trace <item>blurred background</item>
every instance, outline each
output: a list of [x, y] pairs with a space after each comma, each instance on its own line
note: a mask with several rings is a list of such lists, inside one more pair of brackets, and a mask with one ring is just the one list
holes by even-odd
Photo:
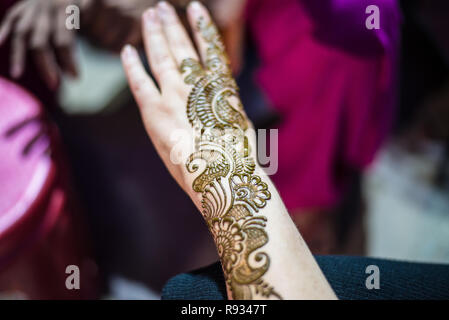
[[[292, 217], [314, 254], [360, 255], [429, 263], [449, 263], [449, 3], [445, 1], [403, 0], [342, 1], [336, 0], [205, 0], [222, 33], [247, 113], [257, 128], [277, 129], [279, 133], [279, 171], [272, 177]], [[219, 258], [205, 224], [190, 200], [169, 175], [145, 133], [135, 103], [129, 90], [117, 52], [128, 42], [141, 48], [140, 16], [144, 9], [157, 2], [149, 0], [118, 1], [108, 0], [86, 1], [10, 1], [1, 3], [0, 141], [0, 295], [6, 298], [74, 298], [159, 299], [162, 286], [171, 277], [215, 262]], [[80, 7], [81, 29], [64, 32], [65, 7], [74, 3]], [[82, 290], [67, 292], [65, 267], [72, 264], [80, 266]], [[374, 13], [365, 11], [369, 4], [378, 6], [379, 29], [366, 27]], [[187, 1], [172, 1], [184, 21]], [[41, 40], [34, 30], [50, 30]], [[57, 19], [63, 9], [64, 19]]]

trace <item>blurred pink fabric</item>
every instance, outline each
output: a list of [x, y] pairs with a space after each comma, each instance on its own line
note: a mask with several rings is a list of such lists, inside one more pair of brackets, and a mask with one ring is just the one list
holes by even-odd
[[42, 115], [42, 111], [39, 102], [21, 88], [6, 80], [0, 78], [0, 153], [1, 157], [0, 164], [0, 235], [13, 224], [17, 222], [35, 200], [48, 178], [52, 164], [51, 158], [43, 153], [49, 146], [49, 138], [44, 135], [37, 140], [26, 157], [23, 153], [25, 146], [37, 136], [42, 128], [41, 121], [31, 121], [9, 136], [6, 133], [26, 120], [36, 118]]
[[[260, 58], [260, 66], [256, 74], [257, 80], [273, 106], [280, 113], [283, 120], [279, 128], [279, 168], [273, 179], [286, 205], [291, 212], [297, 209], [323, 209], [335, 206], [339, 201], [353, 173], [362, 170], [371, 162], [390, 129], [394, 114], [396, 94], [396, 71], [399, 35], [400, 12], [394, 0], [315, 0], [311, 1], [289, 0], [249, 0], [246, 12], [247, 21]], [[366, 15], [365, 10], [368, 5], [377, 5], [380, 10], [380, 30], [368, 30], [365, 26]]]
[[[0, 77], [0, 295], [18, 294], [31, 299], [73, 299], [96, 298], [98, 294], [98, 277], [95, 262], [92, 257], [89, 241], [81, 211], [71, 188], [66, 161], [62, 153], [57, 130], [43, 116], [44, 111], [40, 102], [21, 87], [5, 79]], [[79, 290], [67, 290], [65, 285], [66, 267], [71, 264], [77, 264], [86, 279]]]

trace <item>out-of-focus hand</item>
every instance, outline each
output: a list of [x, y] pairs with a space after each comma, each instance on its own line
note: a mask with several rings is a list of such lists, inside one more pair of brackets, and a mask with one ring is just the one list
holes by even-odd
[[83, 21], [82, 31], [91, 39], [94, 44], [112, 51], [118, 51], [126, 44], [130, 44], [137, 47], [141, 42], [141, 31], [140, 18], [145, 9], [155, 4], [158, 0], [96, 0], [89, 8], [86, 12], [86, 17]]
[[73, 55], [72, 47], [74, 40], [76, 30], [70, 30], [66, 28], [66, 20], [67, 16], [66, 11], [67, 6], [75, 4], [82, 8], [84, 1], [64, 0], [22, 0], [10, 8], [1, 24], [0, 31], [0, 45], [4, 43], [9, 36], [11, 39], [11, 61], [10, 73], [13, 78], [19, 78], [23, 73], [25, 68], [26, 54], [31, 53], [35, 64], [44, 80], [51, 89], [55, 89], [59, 82], [60, 73], [63, 72], [75, 76], [77, 75], [77, 70]]

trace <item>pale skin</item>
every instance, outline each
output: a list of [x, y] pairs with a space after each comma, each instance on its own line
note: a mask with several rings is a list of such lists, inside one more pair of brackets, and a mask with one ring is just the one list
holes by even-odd
[[[129, 45], [124, 48], [122, 54], [123, 65], [133, 94], [138, 104], [146, 130], [159, 155], [173, 177], [201, 211], [201, 194], [192, 190], [192, 185], [195, 175], [187, 171], [184, 163], [173, 163], [170, 159], [170, 153], [177, 143], [170, 138], [170, 133], [176, 130], [181, 130], [194, 134], [186, 115], [186, 104], [192, 86], [185, 83], [179, 67], [184, 59], [191, 58], [204, 62], [207, 45], [195, 27], [199, 18], [210, 21], [210, 17], [206, 9], [197, 2], [193, 2], [188, 6], [187, 14], [194, 36], [198, 53], [171, 6], [162, 1], [154, 8], [148, 9], [143, 15], [143, 35], [147, 57], [157, 85], [146, 72], [135, 49]], [[290, 217], [280, 197], [271, 181], [261, 168], [256, 165], [255, 173], [266, 182], [271, 193], [271, 198], [263, 209], [263, 213], [268, 219], [266, 230], [269, 240], [263, 249], [270, 257], [270, 267], [264, 277], [284, 299], [336, 299], [335, 295]], [[229, 288], [227, 297], [232, 298]], [[251, 138], [249, 143], [255, 148]], [[258, 299], [263, 297], [253, 296]]]
[[64, 0], [23, 0], [16, 3], [9, 9], [0, 25], [0, 47], [9, 38], [11, 38], [11, 44], [10, 73], [13, 78], [20, 78], [24, 72], [26, 65], [26, 56], [30, 52], [35, 64], [36, 68], [44, 81], [50, 89], [56, 89], [60, 79], [60, 74], [63, 73], [75, 76], [77, 75], [77, 69], [73, 53], [72, 47], [74, 43], [75, 31], [67, 29], [65, 24], [67, 16], [65, 9], [69, 5], [75, 4], [83, 8], [86, 2], [85, 0], [76, 1]]

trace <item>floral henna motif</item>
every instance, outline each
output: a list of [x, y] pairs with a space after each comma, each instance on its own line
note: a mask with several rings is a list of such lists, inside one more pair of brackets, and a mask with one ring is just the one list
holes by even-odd
[[262, 182], [260, 176], [254, 175], [243, 174], [241, 175], [232, 175], [232, 181], [233, 189], [235, 193], [236, 200], [246, 202], [254, 211], [258, 212], [259, 209], [265, 207], [266, 201], [270, 199], [271, 195], [269, 191], [266, 183]]
[[217, 246], [218, 253], [223, 263], [223, 269], [229, 274], [239, 261], [241, 252], [243, 251], [243, 243], [244, 237], [240, 225], [231, 217], [226, 217], [224, 218], [215, 218], [210, 221], [211, 230]]
[[202, 213], [214, 238], [223, 267], [227, 284], [234, 299], [251, 299], [256, 295], [271, 298], [281, 299], [280, 295], [262, 278], [269, 269], [270, 261], [269, 256], [260, 250], [268, 241], [268, 236], [265, 230], [267, 218], [259, 214], [259, 210], [264, 208], [271, 197], [267, 184], [255, 173], [255, 162], [250, 156], [250, 147], [245, 132], [249, 126], [239, 98], [237, 85], [232, 77], [223, 45], [215, 26], [200, 19], [197, 26], [208, 46], [205, 68], [195, 59], [185, 59], [180, 67], [185, 83], [193, 86], [188, 98], [187, 107], [187, 116], [190, 123], [195, 130], [195, 151], [188, 159], [186, 165], [188, 171], [192, 173], [199, 172], [192, 185], [193, 190], [202, 194]]

